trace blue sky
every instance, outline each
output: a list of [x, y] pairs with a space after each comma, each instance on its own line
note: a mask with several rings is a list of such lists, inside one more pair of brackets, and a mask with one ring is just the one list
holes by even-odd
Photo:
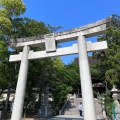
[[[46, 25], [49, 24], [52, 26], [63, 26], [63, 28], [59, 30], [62, 31], [85, 25], [91, 23], [95, 22], [102, 19], [109, 17], [112, 14], [116, 14], [120, 15], [120, 0], [23, 0], [23, 1], [26, 5], [26, 11], [22, 16], [22, 17], [26, 17], [39, 21], [43, 21]], [[69, 55], [71, 56], [66, 56], [62, 57], [63, 62], [66, 64], [67, 64], [74, 60], [75, 57], [77, 57], [77, 55]], [[62, 46], [69, 46], [73, 44], [73, 42], [68, 43], [62, 44]], [[91, 41], [95, 42], [97, 37], [94, 38], [90, 38], [86, 40], [88, 41], [91, 40]]]

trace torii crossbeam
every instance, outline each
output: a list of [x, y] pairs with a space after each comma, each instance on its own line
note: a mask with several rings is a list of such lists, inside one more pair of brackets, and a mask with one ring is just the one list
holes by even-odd
[[[79, 55], [80, 78], [81, 82], [82, 95], [84, 110], [84, 120], [96, 120], [95, 108], [94, 103], [93, 91], [92, 86], [89, 65], [87, 53], [89, 51], [93, 51], [107, 49], [107, 43], [106, 41], [93, 43], [89, 42], [86, 43], [86, 38], [99, 35], [105, 33], [106, 29], [110, 24], [112, 18], [111, 16], [107, 18], [94, 23], [73, 29], [61, 32], [48, 34], [41, 36], [32, 37], [26, 38], [17, 38], [16, 40], [12, 39], [10, 39], [10, 46], [14, 49], [24, 49], [22, 50], [24, 51], [17, 55], [10, 55], [10, 57], [9, 61], [12, 62], [17, 61], [21, 61], [17, 85], [15, 97], [13, 109], [11, 120], [21, 120], [22, 116], [23, 107], [24, 101], [25, 91], [27, 79], [28, 68], [29, 60], [34, 59], [38, 59], [42, 58], [55, 56], [59, 56], [78, 53]], [[78, 40], [78, 44], [76, 44], [70, 47], [62, 48], [58, 48], [56, 47], [56, 43], [64, 42], [67, 41], [74, 40], [76, 39]], [[30, 46], [35, 47], [42, 46], [45, 45], [46, 49], [47, 50], [34, 52], [35, 51], [30, 51]]]

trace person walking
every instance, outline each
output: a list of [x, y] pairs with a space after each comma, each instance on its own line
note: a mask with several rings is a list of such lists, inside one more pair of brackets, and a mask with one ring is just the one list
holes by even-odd
[[80, 117], [84, 117], [82, 116], [83, 110], [83, 106], [81, 101], [79, 105], [78, 104], [78, 108], [80, 115]]

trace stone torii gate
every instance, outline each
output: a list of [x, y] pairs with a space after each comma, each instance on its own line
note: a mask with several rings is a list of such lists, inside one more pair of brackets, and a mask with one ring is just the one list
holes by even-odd
[[[17, 61], [21, 61], [21, 62], [18, 79], [15, 96], [13, 110], [11, 120], [21, 120], [22, 116], [24, 101], [25, 91], [27, 79], [29, 60], [34, 59], [38, 59], [48, 57], [57, 56], [61, 56], [65, 55], [78, 53], [79, 55], [80, 78], [81, 82], [82, 95], [84, 110], [84, 120], [96, 120], [96, 116], [94, 102], [93, 92], [91, 78], [89, 66], [87, 51], [93, 51], [107, 49], [107, 42], [105, 41], [93, 43], [89, 42], [86, 42], [86, 38], [99, 35], [105, 33], [106, 29], [110, 24], [111, 20], [111, 17], [108, 17], [108, 18], [98, 21], [94, 23], [73, 29], [61, 32], [48, 34], [41, 36], [25, 38], [18, 38], [17, 40], [11, 39], [10, 40], [10, 46], [14, 49], [23, 49], [23, 51], [16, 55], [10, 55], [10, 57], [9, 61], [12, 62]], [[76, 40], [77, 39], [78, 40], [78, 44], [74, 44], [73, 46], [64, 48], [56, 48], [56, 43], [58, 43], [72, 40]], [[47, 50], [34, 52], [35, 51], [30, 50], [30, 47], [34, 47], [43, 46], [41, 45], [45, 45], [46, 49]]]

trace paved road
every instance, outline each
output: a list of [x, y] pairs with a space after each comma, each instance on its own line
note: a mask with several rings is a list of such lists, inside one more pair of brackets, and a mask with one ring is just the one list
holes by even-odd
[[83, 120], [85, 119], [72, 115], [60, 115], [58, 116], [53, 117], [51, 118], [46, 119], [48, 120]]
[[[60, 116], [55, 116], [51, 118], [46, 119], [48, 120], [84, 120], [84, 118], [82, 117], [80, 117], [72, 115], [58, 115]], [[97, 118], [97, 120], [105, 120], [105, 118]]]
[[[24, 118], [21, 120], [84, 120], [84, 119], [77, 116], [71, 115], [57, 115], [59, 116], [55, 116], [50, 118], [44, 119], [46, 118]], [[9, 120], [11, 119], [6, 119]]]
[[[47, 118], [24, 118], [21, 120], [83, 120], [85, 119], [78, 116], [72, 115], [57, 115], [59, 116], [55, 116], [50, 118], [45, 119]], [[96, 119], [99, 120], [104, 120], [106, 119], [98, 118]], [[9, 120], [11, 119], [6, 119]]]

